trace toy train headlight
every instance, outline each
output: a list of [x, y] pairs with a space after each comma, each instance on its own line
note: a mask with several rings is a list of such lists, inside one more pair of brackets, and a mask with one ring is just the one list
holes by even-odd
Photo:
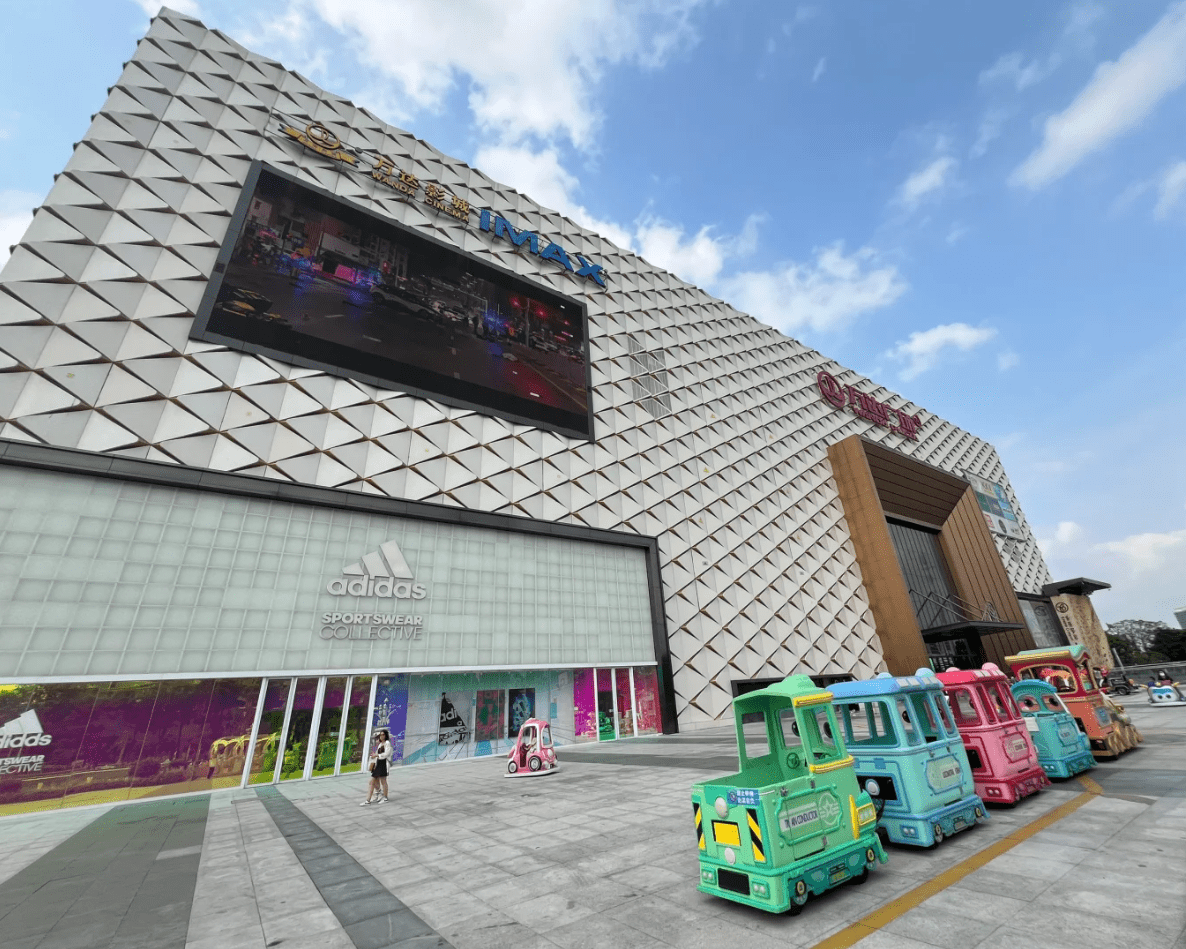
[[880, 797], [880, 785], [875, 779], [870, 778], [865, 781], [864, 788], [870, 797]]

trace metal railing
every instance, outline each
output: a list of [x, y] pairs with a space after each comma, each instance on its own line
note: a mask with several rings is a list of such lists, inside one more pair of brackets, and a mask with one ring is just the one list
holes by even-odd
[[987, 600], [979, 610], [972, 604], [953, 593], [942, 595], [931, 592], [923, 593], [910, 588], [908, 592], [922, 632], [938, 627], [973, 621], [996, 622], [1000, 620], [999, 614], [994, 604]]

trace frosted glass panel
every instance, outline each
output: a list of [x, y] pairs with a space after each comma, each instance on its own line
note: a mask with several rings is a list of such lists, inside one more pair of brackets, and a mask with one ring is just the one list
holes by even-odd
[[654, 661], [645, 553], [639, 549], [147, 485], [0, 465], [0, 676], [265, 673], [439, 667], [584, 665], [620, 668]]

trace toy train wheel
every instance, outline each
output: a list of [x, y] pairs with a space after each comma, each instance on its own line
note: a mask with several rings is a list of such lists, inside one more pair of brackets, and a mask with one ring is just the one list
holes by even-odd
[[934, 841], [934, 845], [938, 845], [946, 838], [942, 827], [936, 824], [933, 828]]
[[517, 773], [519, 769], [517, 763], [513, 760], [509, 760], [507, 767], [508, 773], [513, 774]]
[[868, 866], [864, 866], [858, 875], [852, 877], [850, 881], [853, 885], [860, 885], [866, 883], [869, 877], [869, 870]]
[[530, 756], [528, 763], [529, 770], [533, 772], [539, 772], [542, 766], [542, 760], [536, 756]]

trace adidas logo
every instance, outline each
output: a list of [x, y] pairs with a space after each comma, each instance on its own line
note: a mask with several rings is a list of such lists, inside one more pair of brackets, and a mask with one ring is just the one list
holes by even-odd
[[9, 721], [0, 726], [0, 749], [33, 747], [49, 745], [52, 740], [52, 735], [44, 734], [42, 726], [35, 710], [31, 709], [26, 711], [16, 718]]
[[414, 582], [414, 575], [395, 541], [386, 541], [377, 550], [367, 554], [357, 563], [343, 567], [342, 576], [329, 582], [326, 590], [332, 595], [373, 596], [382, 598], [413, 599], [419, 600], [426, 597], [427, 590], [424, 584]]

